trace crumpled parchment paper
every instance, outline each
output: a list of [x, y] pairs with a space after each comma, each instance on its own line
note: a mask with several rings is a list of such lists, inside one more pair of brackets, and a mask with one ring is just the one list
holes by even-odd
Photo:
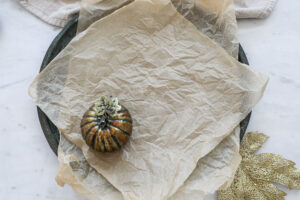
[[[196, 168], [190, 177], [186, 180], [184, 185], [169, 199], [190, 199], [196, 197], [200, 200], [208, 193], [212, 193], [221, 187], [221, 184], [230, 185], [233, 176], [236, 169], [239, 164], [240, 158], [238, 151], [239, 147], [239, 127], [237, 127], [234, 132], [211, 152], [203, 158], [199, 160]], [[230, 53], [237, 57], [236, 53], [238, 46], [236, 42], [237, 29], [232, 4], [227, 0], [215, 2], [218, 5], [223, 5], [222, 9], [218, 6], [214, 6], [219, 9], [214, 12], [211, 10], [204, 10], [208, 7], [206, 1], [200, 0], [196, 2], [184, 1], [179, 1], [173, 0], [172, 2], [176, 9], [195, 25], [197, 29], [205, 34], [215, 41], [221, 41], [220, 44]], [[78, 33], [84, 30], [94, 22], [111, 13], [118, 8], [132, 1], [119, 2], [121, 1], [83, 0], [78, 25]], [[103, 199], [102, 195], [93, 195], [93, 193], [104, 192], [100, 189], [96, 188], [89, 184], [106, 181], [103, 176], [96, 174], [95, 170], [91, 170], [91, 174], [87, 175], [89, 181], [83, 181], [80, 177], [78, 181], [68, 178], [70, 174], [77, 174], [78, 168], [74, 169], [70, 167], [60, 167], [58, 174], [59, 183], [66, 183], [72, 186], [77, 193], [81, 194], [89, 199]], [[78, 148], [69, 148], [68, 154], [64, 154], [60, 151], [58, 152], [59, 156], [67, 158], [75, 152], [80, 151]], [[60, 166], [68, 166], [68, 162], [75, 162], [64, 158], [64, 162], [60, 162]], [[90, 168], [84, 157], [80, 155], [80, 162], [86, 162], [85, 168]], [[79, 183], [87, 188], [87, 191], [83, 193], [82, 188], [77, 186]], [[114, 193], [106, 199], [120, 199], [120, 197], [115, 197]], [[60, 142], [61, 148], [66, 148], [67, 142]], [[106, 190], [105, 194], [110, 194], [112, 190]], [[83, 167], [81, 170], [86, 171]]]
[[[169, 198], [169, 200], [188, 199], [197, 199], [201, 200], [206, 194], [215, 192], [215, 188], [219, 188], [224, 184], [224, 180], [233, 179], [235, 170], [231, 168], [236, 168], [241, 159], [238, 153], [239, 149], [239, 140], [235, 139], [239, 137], [239, 128], [237, 128], [235, 132], [226, 138], [211, 152], [203, 158], [198, 161], [197, 167], [181, 188], [174, 195]], [[69, 184], [77, 193], [90, 200], [123, 200], [121, 193], [115, 188], [101, 175], [94, 169], [89, 164], [86, 160], [82, 152], [78, 147], [67, 140], [62, 133], [58, 151], [59, 167], [56, 179], [57, 183], [62, 186], [65, 184]]]
[[223, 140], [217, 147], [204, 157], [199, 160], [195, 169], [190, 176], [185, 182], [184, 185], [168, 200], [182, 200], [193, 199], [202, 200], [207, 194], [211, 194], [219, 189], [226, 188], [230, 186], [234, 177], [235, 172], [241, 160], [239, 153], [239, 136], [240, 130], [238, 126], [235, 131]]
[[94, 22], [110, 14], [116, 10], [134, 1], [135, 0], [82, 0], [81, 3], [80, 12], [77, 29], [77, 33], [79, 33], [83, 31]]
[[[234, 8], [232, 0], [170, 0], [179, 13], [183, 15], [184, 17], [195, 25], [197, 29], [219, 44], [230, 54], [237, 59], [238, 53], [238, 47], [239, 43], [237, 37], [237, 26]], [[123, 6], [133, 2], [133, 0], [82, 0], [81, 3], [80, 16], [79, 16], [77, 32], [78, 33], [82, 32], [94, 22], [110, 14]]]
[[57, 183], [62, 186], [66, 183], [72, 186], [72, 187], [77, 193], [90, 200], [122, 200], [123, 198], [120, 192], [111, 185], [107, 180], [88, 164], [81, 150], [75, 145], [70, 142], [62, 135], [61, 135], [59, 147], [58, 151], [59, 167], [58, 174], [56, 178]]
[[[91, 165], [121, 191], [125, 199], [165, 199], [173, 194], [195, 168], [198, 160], [210, 151], [237, 126], [259, 99], [262, 94], [267, 81], [266, 77], [247, 68], [236, 61], [221, 48], [199, 32], [195, 27], [177, 13], [173, 6], [163, 1], [147, 2], [142, 1], [132, 3], [93, 25], [74, 39], [68, 46], [39, 76], [39, 84], [33, 83], [31, 90], [31, 94], [37, 103], [66, 136], [71, 141], [80, 147]], [[96, 94], [118, 96], [120, 100], [130, 111], [133, 116], [135, 126], [132, 139], [123, 151], [110, 155], [101, 154], [90, 151], [81, 138], [79, 127], [74, 126], [88, 106], [98, 98]], [[61, 110], [61, 114], [57, 120], [57, 110]], [[69, 73], [64, 67], [70, 64]], [[115, 28], [107, 28], [113, 24]], [[67, 72], [67, 81], [65, 76]]]
[[238, 57], [238, 47], [239, 43], [237, 37], [237, 25], [236, 21], [234, 7], [232, 1], [233, 0], [172, 0], [173, 5], [175, 6], [178, 12], [182, 14], [185, 18], [194, 24], [198, 30], [220, 45], [231, 55], [236, 58]]

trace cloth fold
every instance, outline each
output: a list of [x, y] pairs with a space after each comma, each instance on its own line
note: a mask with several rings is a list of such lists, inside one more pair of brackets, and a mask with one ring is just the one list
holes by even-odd
[[[62, 27], [74, 16], [74, 14], [79, 12], [80, 8], [80, 0], [46, 0], [48, 1], [42, 0], [18, 0], [21, 5], [22, 5], [29, 11], [44, 21], [52, 25]], [[274, 8], [276, 4], [277, 0], [234, 0], [235, 9], [237, 18], [264, 18], [268, 17]], [[98, 0], [101, 1], [106, 1], [104, 0]]]
[[264, 18], [268, 17], [273, 10], [276, 4], [277, 0], [234, 0], [236, 15], [237, 18]]
[[47, 23], [56, 26], [61, 27], [65, 26], [68, 21], [73, 18], [74, 15], [79, 12], [80, 6], [80, 1], [78, 0], [46, 0], [48, 1], [42, 0], [18, 0], [21, 5], [33, 14]]

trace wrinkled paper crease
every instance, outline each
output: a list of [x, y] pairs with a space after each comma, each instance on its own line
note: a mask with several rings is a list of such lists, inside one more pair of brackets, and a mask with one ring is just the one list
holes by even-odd
[[[59, 129], [62, 133], [59, 154], [60, 166], [56, 181], [60, 184], [68, 183], [80, 194], [90, 199], [178, 199], [199, 198], [220, 188], [228, 186], [240, 161], [239, 150], [239, 122], [244, 119], [262, 96], [268, 80], [266, 76], [253, 70], [237, 61], [236, 23], [231, 8], [233, 2], [224, 0], [223, 7], [214, 7], [217, 1], [200, 1], [194, 4], [188, 2], [159, 0], [147, 1], [141, 0], [126, 4], [110, 5], [116, 11], [99, 20], [95, 18], [90, 21], [87, 16], [87, 24], [96, 21], [86, 28], [78, 29], [78, 34], [69, 44], [36, 78], [30, 88], [30, 94], [36, 103]], [[129, 110], [133, 118], [133, 133], [129, 142], [121, 151], [109, 154], [98, 153], [89, 148], [82, 138], [79, 125], [82, 116], [88, 107], [103, 95], [118, 97], [119, 101]], [[199, 16], [212, 16], [204, 19], [209, 24], [199, 20]], [[101, 190], [107, 197], [99, 196]]]

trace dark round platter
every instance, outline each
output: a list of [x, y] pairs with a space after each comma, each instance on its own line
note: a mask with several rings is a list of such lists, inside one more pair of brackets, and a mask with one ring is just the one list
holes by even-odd
[[[72, 39], [76, 35], [78, 19], [78, 15], [76, 15], [62, 30], [55, 38], [48, 49], [41, 65], [40, 72], [50, 63], [61, 50], [65, 48]], [[57, 128], [49, 119], [43, 111], [37, 107], [39, 120], [43, 131], [46, 138], [53, 152], [57, 155], [57, 151], [60, 137], [59, 134], [60, 134]], [[251, 112], [240, 124], [240, 138], [242, 139], [246, 131], [251, 116]], [[240, 62], [249, 65], [248, 60], [242, 47], [239, 45], [239, 55], [238, 59]]]

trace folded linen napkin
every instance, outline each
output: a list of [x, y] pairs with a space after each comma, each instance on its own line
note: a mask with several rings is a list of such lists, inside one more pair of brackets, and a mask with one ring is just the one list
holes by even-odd
[[[62, 27], [72, 18], [75, 13], [79, 12], [80, 6], [80, 0], [46, 0], [48, 1], [42, 0], [18, 0], [26, 9], [44, 21], [52, 25]], [[271, 12], [275, 6], [277, 0], [234, 0], [235, 7], [236, 13], [237, 18], [263, 18], [268, 17]]]
[[274, 8], [276, 4], [277, 0], [234, 0], [236, 14], [237, 18], [264, 18], [268, 17]]
[[21, 5], [22, 5], [29, 11], [44, 21], [50, 24], [55, 26], [62, 27], [74, 16], [74, 14], [78, 13], [80, 8], [80, 0], [46, 0], [48, 1], [42, 0], [18, 0]]

